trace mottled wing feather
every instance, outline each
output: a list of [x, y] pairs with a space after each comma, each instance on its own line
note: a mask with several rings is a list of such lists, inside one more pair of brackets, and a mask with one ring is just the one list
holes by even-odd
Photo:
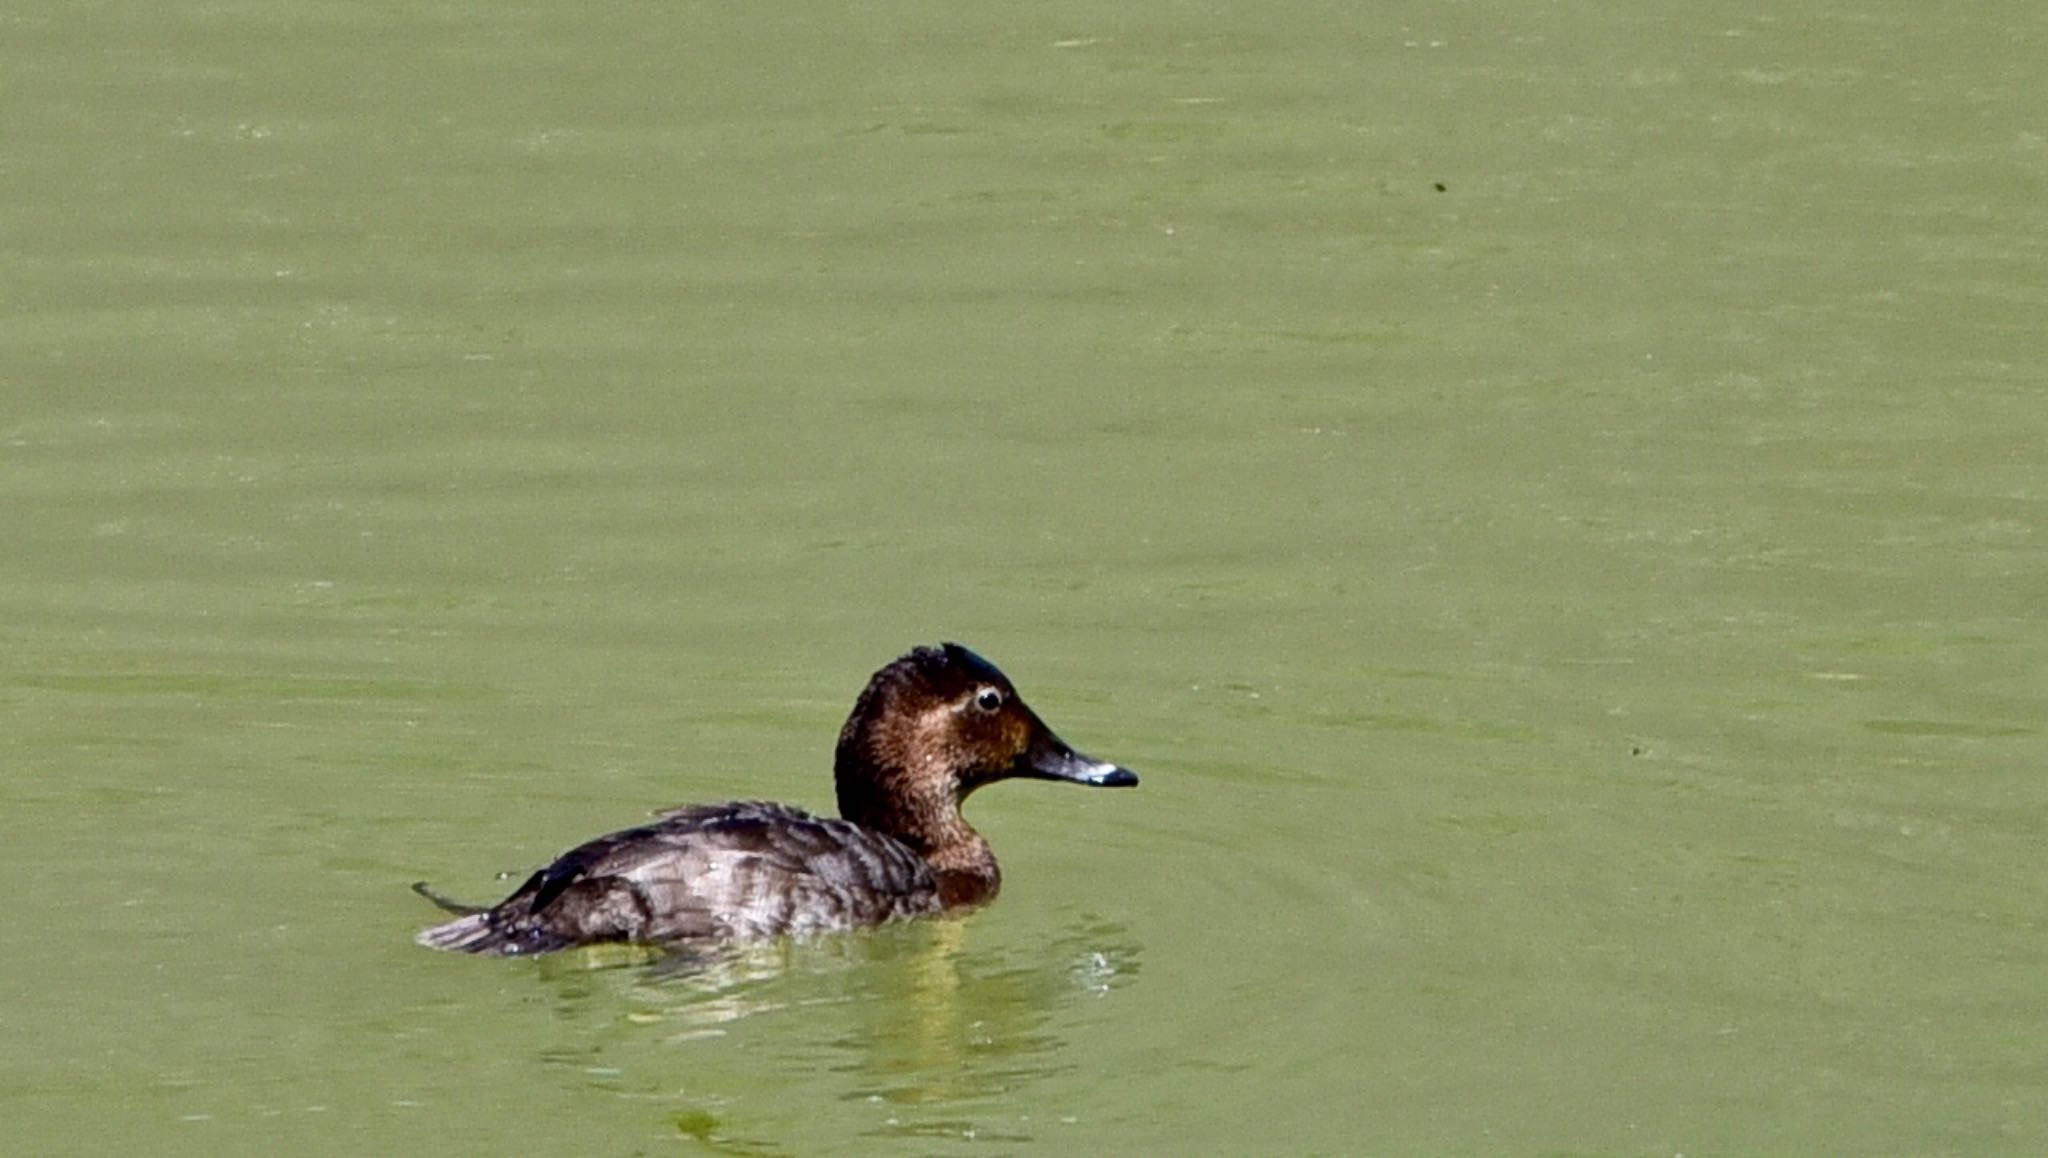
[[845, 929], [936, 911], [940, 906], [930, 866], [901, 843], [838, 819], [823, 819], [785, 805], [743, 802], [669, 810], [654, 823], [600, 837], [565, 853], [489, 912], [423, 933], [422, 943], [483, 953], [519, 954], [597, 941], [670, 941], [702, 938], [753, 937]]

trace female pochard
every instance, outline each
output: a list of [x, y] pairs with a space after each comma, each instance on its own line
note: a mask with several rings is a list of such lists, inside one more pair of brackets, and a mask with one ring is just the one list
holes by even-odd
[[426, 947], [505, 956], [543, 952], [594, 942], [691, 943], [844, 929], [975, 906], [993, 900], [1001, 882], [988, 842], [965, 821], [960, 805], [974, 789], [1001, 779], [1027, 777], [1102, 787], [1133, 787], [1139, 780], [1130, 770], [1084, 757], [1058, 738], [1019, 697], [1009, 680], [989, 662], [957, 643], [917, 648], [873, 674], [839, 735], [834, 766], [839, 819], [822, 818], [787, 805], [759, 802], [688, 806], [659, 814], [655, 822], [596, 838], [565, 853], [492, 908], [460, 906], [419, 885], [419, 891], [463, 916], [418, 934]]

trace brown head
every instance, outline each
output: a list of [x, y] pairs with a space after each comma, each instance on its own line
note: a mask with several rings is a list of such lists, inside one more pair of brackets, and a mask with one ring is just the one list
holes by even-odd
[[858, 699], [839, 737], [834, 767], [840, 815], [858, 824], [895, 836], [927, 856], [950, 842], [975, 838], [959, 814], [960, 803], [976, 788], [1006, 778], [1049, 779], [1097, 787], [1134, 787], [1139, 780], [1131, 770], [1085, 757], [1063, 742], [1020, 698], [1012, 684], [994, 665], [958, 643], [916, 648], [875, 673]]

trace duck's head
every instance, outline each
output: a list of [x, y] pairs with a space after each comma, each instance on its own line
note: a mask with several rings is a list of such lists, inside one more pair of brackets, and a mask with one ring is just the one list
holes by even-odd
[[994, 665], [958, 643], [944, 643], [934, 647], [918, 647], [876, 672], [860, 696], [840, 735], [835, 760], [835, 780], [841, 816], [866, 826], [898, 834], [917, 825], [905, 823], [919, 816], [935, 821], [956, 815], [960, 801], [980, 786], [1010, 777], [1055, 780], [1095, 787], [1131, 787], [1139, 780], [1130, 769], [1086, 757], [1061, 740], [1018, 695], [1013, 685]]

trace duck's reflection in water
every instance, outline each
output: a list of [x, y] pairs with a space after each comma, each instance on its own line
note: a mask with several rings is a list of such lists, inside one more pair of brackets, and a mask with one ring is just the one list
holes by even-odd
[[[976, 921], [940, 920], [893, 926], [852, 936], [722, 946], [700, 954], [665, 955], [623, 947], [591, 948], [536, 962], [553, 985], [557, 1011], [579, 1022], [624, 996], [624, 1020], [690, 1058], [688, 1089], [701, 1089], [709, 1073], [731, 1073], [732, 1052], [709, 1058], [701, 1050], [723, 1040], [744, 1040], [749, 1065], [771, 1060], [790, 1075], [803, 1074], [809, 1095], [877, 1105], [880, 1124], [864, 1113], [871, 1134], [989, 1139], [987, 1101], [1076, 1068], [1062, 1033], [1097, 1016], [1085, 1008], [1136, 981], [1140, 950], [1125, 928], [1113, 922], [1085, 919], [1054, 939], [978, 945]], [[678, 1123], [704, 1118], [702, 1102], [693, 1102], [677, 1116]], [[578, 1058], [586, 1067], [608, 1048]], [[615, 984], [629, 976], [628, 993]], [[837, 1077], [820, 1088], [818, 1076]]]

